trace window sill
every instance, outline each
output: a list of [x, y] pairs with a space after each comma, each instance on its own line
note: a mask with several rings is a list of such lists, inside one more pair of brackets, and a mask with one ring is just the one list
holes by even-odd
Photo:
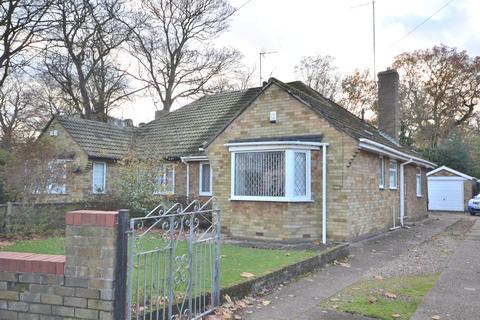
[[260, 197], [231, 197], [230, 196], [229, 201], [239, 201], [260, 202], [274, 202], [295, 203], [311, 203], [315, 202], [314, 200], [310, 199], [305, 199], [285, 198], [280, 198]]
[[199, 196], [213, 196], [213, 193], [199, 193]]
[[398, 190], [398, 187], [391, 187], [388, 189], [393, 190], [395, 190], [393, 191]]
[[417, 198], [423, 198], [423, 195], [417, 195]]
[[379, 186], [380, 191], [381, 190], [385, 190], [385, 187], [383, 186]]

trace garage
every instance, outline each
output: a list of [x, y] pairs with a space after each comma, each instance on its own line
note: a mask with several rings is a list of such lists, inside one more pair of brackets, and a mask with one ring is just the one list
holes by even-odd
[[428, 187], [428, 209], [434, 211], [465, 211], [467, 202], [476, 192], [477, 179], [447, 167], [444, 166], [427, 173]]

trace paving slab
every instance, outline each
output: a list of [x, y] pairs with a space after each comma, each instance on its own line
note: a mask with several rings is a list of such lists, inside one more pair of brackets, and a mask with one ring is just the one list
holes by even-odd
[[271, 304], [265, 307], [250, 309], [251, 314], [245, 313], [242, 319], [255, 320], [267, 319], [278, 320], [297, 319], [299, 320], [338, 319], [352, 320], [369, 319], [364, 317], [322, 310], [319, 305], [321, 301], [331, 296], [342, 289], [364, 278], [370, 270], [377, 268], [398, 257], [419, 244], [427, 240], [466, 216], [456, 215], [452, 216], [439, 214], [417, 223], [409, 229], [399, 229], [376, 237], [352, 244], [349, 265], [330, 265], [323, 269], [275, 291], [262, 298], [271, 301]]
[[480, 253], [480, 221], [477, 220], [470, 232], [458, 247], [433, 288], [425, 298], [423, 302], [411, 319], [414, 320], [431, 320], [433, 316], [438, 315], [443, 320], [465, 320], [480, 319]]

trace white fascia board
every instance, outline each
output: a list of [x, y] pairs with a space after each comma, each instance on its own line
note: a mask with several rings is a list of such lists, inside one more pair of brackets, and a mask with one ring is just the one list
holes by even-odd
[[427, 179], [429, 181], [466, 181], [471, 180], [460, 176], [428, 176]]
[[323, 146], [328, 146], [328, 143], [313, 142], [299, 141], [264, 141], [260, 142], [248, 142], [230, 143], [226, 143], [224, 146], [228, 147], [230, 151], [242, 151], [265, 150], [271, 150], [294, 149], [302, 149], [319, 150]]
[[181, 157], [181, 161], [185, 163], [186, 162], [203, 161], [208, 161], [208, 160], [207, 156], [188, 156], [186, 157]]
[[411, 155], [407, 154], [384, 145], [365, 138], [359, 138], [359, 149], [365, 150], [384, 155], [388, 156], [394, 159], [397, 159], [403, 161], [407, 161], [412, 160], [413, 163], [424, 166], [428, 168], [434, 168], [436, 165], [433, 163]]
[[445, 166], [442, 166], [438, 168], [427, 173], [427, 176], [429, 176], [438, 172], [444, 170], [451, 173], [459, 176], [464, 178], [468, 180], [477, 180], [475, 177], [469, 176], [460, 172]]

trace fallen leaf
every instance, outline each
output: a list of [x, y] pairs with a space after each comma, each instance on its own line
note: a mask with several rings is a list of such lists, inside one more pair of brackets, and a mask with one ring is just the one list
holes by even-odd
[[377, 302], [377, 298], [373, 296], [369, 296], [368, 299], [369, 303], [373, 304]]
[[254, 277], [254, 274], [249, 272], [243, 272], [239, 275], [242, 277], [246, 278], [250, 278]]
[[227, 294], [224, 296], [225, 300], [229, 303], [232, 303], [232, 301], [231, 297]]
[[343, 262], [339, 263], [339, 265], [346, 268], [350, 268], [352, 266], [348, 263], [344, 263]]
[[392, 314], [392, 318], [395, 319], [397, 319], [401, 317], [401, 315], [399, 314]]
[[434, 315], [433, 317], [432, 315], [432, 320], [439, 320], [442, 318], [438, 315]]
[[268, 300], [267, 300], [263, 300], [262, 303], [263, 306], [267, 306], [272, 302]]
[[288, 253], [285, 253], [286, 256], [290, 256], [290, 253], [286, 252]]
[[236, 320], [240, 320], [243, 318], [239, 315], [235, 315], [234, 318]]
[[392, 299], [396, 299], [397, 297], [397, 295], [393, 293], [390, 292], [386, 292], [384, 295], [388, 298]]
[[333, 302], [337, 302], [341, 300], [338, 298], [331, 298], [330, 301]]
[[381, 275], [377, 275], [373, 277], [375, 278], [373, 279], [379, 280], [383, 280], [384, 279]]

